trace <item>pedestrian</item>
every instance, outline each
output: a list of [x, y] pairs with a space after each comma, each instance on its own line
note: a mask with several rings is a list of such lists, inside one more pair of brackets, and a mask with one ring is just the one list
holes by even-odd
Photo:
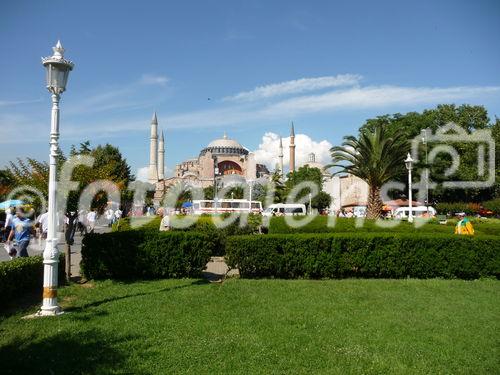
[[7, 208], [5, 212], [6, 214], [5, 224], [4, 225], [3, 242], [6, 242], [10, 233], [12, 226], [12, 224], [13, 216], [11, 207]]
[[25, 211], [22, 207], [18, 207], [16, 212], [16, 216], [12, 220], [12, 228], [8, 238], [7, 243], [10, 245], [13, 237], [16, 242], [18, 257], [28, 257], [28, 248], [31, 236], [31, 232], [33, 227], [33, 223], [26, 215]]
[[39, 225], [40, 234], [39, 239], [39, 243], [41, 249], [42, 246], [42, 240], [46, 240], [47, 238], [48, 227], [49, 215], [47, 211], [46, 212], [39, 216], [37, 220], [37, 224]]
[[122, 218], [123, 212], [119, 209], [121, 208], [117, 208], [117, 209], [114, 213], [115, 219], [113, 220], [118, 221]]
[[161, 221], [159, 230], [162, 231], [170, 231], [171, 227], [171, 221], [170, 219], [171, 211], [167, 210], [162, 211], [163, 217]]
[[459, 220], [456, 225], [455, 230], [455, 234], [464, 235], [474, 235], [474, 229], [471, 222], [470, 221], [466, 216], [464, 212], [460, 212], [462, 213], [458, 213], [458, 216]]
[[97, 214], [95, 209], [92, 209], [87, 215], [88, 232], [92, 233], [94, 232], [97, 218]]
[[82, 236], [87, 233], [86, 220], [86, 215], [85, 210], [80, 210], [78, 214], [78, 221], [77, 226], [81, 236]]
[[106, 210], [105, 215], [105, 217], [108, 223], [108, 227], [111, 227], [114, 221], [114, 217], [115, 218], [113, 209], [110, 207]]
[[65, 239], [67, 244], [72, 245], [74, 244], [74, 236], [76, 231], [76, 227], [78, 222], [78, 213], [74, 211], [70, 211], [72, 212], [67, 212], [65, 218]]

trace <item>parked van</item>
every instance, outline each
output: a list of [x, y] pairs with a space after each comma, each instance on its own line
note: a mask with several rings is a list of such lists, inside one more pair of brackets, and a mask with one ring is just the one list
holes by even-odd
[[[433, 217], [436, 215], [436, 211], [433, 207], [429, 206], [430, 207], [424, 206], [415, 206], [417, 207], [412, 207], [412, 213], [413, 217]], [[406, 206], [405, 207], [401, 207], [397, 208], [394, 212], [394, 216], [396, 219], [407, 218], [409, 215], [409, 208], [410, 207]]]
[[306, 206], [303, 204], [286, 204], [281, 203], [277, 204], [273, 204], [268, 207], [263, 211], [262, 216], [289, 216], [302, 215], [306, 215]]

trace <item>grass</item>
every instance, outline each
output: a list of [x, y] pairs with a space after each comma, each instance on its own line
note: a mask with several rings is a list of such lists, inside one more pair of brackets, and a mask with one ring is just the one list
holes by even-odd
[[[334, 218], [323, 216], [319, 216], [306, 225], [295, 228], [288, 225], [283, 217], [275, 217], [270, 220], [269, 233], [322, 233], [371, 232], [396, 233], [444, 234], [454, 236], [454, 229], [457, 219], [450, 219], [446, 225], [439, 224], [437, 220], [433, 220], [426, 222], [417, 218], [413, 224], [406, 221], [395, 222], [396, 225], [391, 228], [386, 228], [380, 227], [374, 220], [364, 220], [362, 227], [357, 227], [356, 222], [357, 220], [353, 218], [336, 218], [334, 227], [330, 221]], [[500, 235], [500, 219], [483, 219], [471, 218], [475, 231], [475, 236], [478, 237], [485, 235]], [[391, 222], [384, 221], [385, 225]], [[298, 220], [303, 219], [298, 216]]]
[[164, 280], [132, 283], [128, 284], [108, 281], [69, 286], [60, 290], [61, 302], [67, 313], [61, 317], [26, 320], [20, 318], [27, 310], [0, 318], [0, 360], [2, 374], [42, 373], [69, 374], [125, 374], [203, 373], [260, 374], [399, 374], [404, 373], [439, 374], [490, 374], [499, 372], [500, 284], [495, 280], [464, 281], [456, 280], [340, 280], [318, 281], [253, 280], [231, 279], [222, 284], [210, 284], [196, 280]]

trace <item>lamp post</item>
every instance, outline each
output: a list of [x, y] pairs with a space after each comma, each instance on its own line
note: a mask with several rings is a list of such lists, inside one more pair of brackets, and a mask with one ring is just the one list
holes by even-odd
[[427, 133], [427, 129], [422, 129], [422, 143], [425, 147], [425, 200], [427, 211], [427, 215], [429, 212], [429, 177], [428, 156], [428, 152]]
[[58, 248], [58, 242], [56, 228], [56, 214], [57, 210], [56, 199], [57, 182], [56, 179], [56, 161], [58, 150], [59, 128], [59, 104], [60, 96], [65, 90], [68, 76], [74, 65], [71, 61], [64, 59], [64, 49], [59, 40], [54, 48], [53, 46], [53, 55], [42, 59], [42, 63], [46, 69], [47, 90], [51, 93], [52, 105], [51, 117], [50, 150], [49, 182], [48, 189], [48, 227], [46, 244], [43, 255], [44, 270], [43, 289], [43, 303], [39, 315], [56, 315], [62, 313], [61, 309], [58, 305], [57, 300], [58, 272], [59, 253]]
[[405, 164], [408, 171], [408, 189], [409, 209], [408, 222], [413, 222], [412, 203], [412, 173], [413, 163], [414, 161], [411, 157], [410, 153], [409, 152], [405, 161]]
[[248, 180], [249, 188], [249, 213], [253, 212], [252, 211], [252, 202], [253, 184], [254, 180]]

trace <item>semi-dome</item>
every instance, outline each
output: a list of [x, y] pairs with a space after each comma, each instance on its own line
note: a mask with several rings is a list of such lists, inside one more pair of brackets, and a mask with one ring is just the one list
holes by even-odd
[[209, 143], [207, 147], [206, 147], [201, 151], [200, 155], [202, 155], [209, 151], [213, 154], [246, 155], [250, 152], [245, 148], [238, 142], [232, 139], [229, 139], [225, 133], [223, 137], [224, 138], [216, 139]]

